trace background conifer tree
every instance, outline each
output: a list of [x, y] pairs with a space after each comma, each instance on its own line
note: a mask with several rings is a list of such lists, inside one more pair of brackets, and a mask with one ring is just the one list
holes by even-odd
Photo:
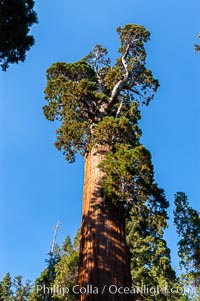
[[31, 283], [28, 279], [25, 283], [22, 282], [23, 278], [21, 275], [17, 276], [16, 275], [12, 281], [10, 274], [11, 273], [7, 273], [3, 279], [0, 283], [0, 301], [27, 301], [31, 291]]
[[20, 275], [19, 276], [15, 276], [13, 282], [14, 295], [12, 300], [15, 301], [27, 301], [29, 297], [31, 291], [32, 285], [31, 287], [31, 283], [28, 279], [23, 285], [22, 279], [24, 278]]
[[48, 255], [49, 256], [47, 260], [46, 259], [47, 265], [47, 266], [42, 272], [40, 276], [35, 280], [34, 287], [30, 295], [28, 300], [31, 301], [54, 301], [58, 300], [52, 295], [54, 295], [53, 284], [56, 277], [55, 267], [58, 262], [59, 262], [60, 258], [60, 250], [57, 244], [53, 251], [50, 251]]
[[17, 63], [20, 61], [24, 61], [26, 56], [26, 52], [33, 46], [34, 42], [33, 36], [29, 34], [30, 27], [37, 22], [37, 17], [35, 11], [33, 10], [34, 6], [34, 0], [1, 0], [0, 3], [0, 59], [0, 65], [2, 70], [6, 70], [10, 64]]
[[174, 222], [180, 239], [178, 243], [178, 254], [180, 258], [180, 267], [182, 268], [183, 272], [182, 276], [184, 284], [191, 290], [196, 288], [195, 300], [200, 300], [200, 213], [196, 210], [190, 207], [186, 194], [182, 192], [178, 192], [175, 196], [175, 201]]
[[[73, 287], [77, 284], [78, 270], [79, 256], [80, 234], [80, 230], [78, 230], [73, 242], [72, 244], [70, 237], [68, 235], [62, 247], [62, 253], [60, 261], [57, 263], [55, 268], [56, 276], [54, 281], [54, 285], [59, 287], [60, 289], [61, 287], [61, 293], [59, 290], [54, 296], [60, 301], [71, 301], [75, 300], [75, 296], [73, 293]], [[62, 288], [68, 288], [70, 292], [63, 291], [62, 293]]]
[[0, 301], [12, 301], [13, 292], [12, 291], [12, 283], [10, 273], [7, 273], [3, 279], [0, 283]]

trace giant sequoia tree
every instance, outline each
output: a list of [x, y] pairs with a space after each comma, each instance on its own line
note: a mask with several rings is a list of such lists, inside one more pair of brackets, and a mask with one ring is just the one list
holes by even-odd
[[153, 76], [151, 71], [146, 68], [146, 53], [144, 45], [150, 38], [150, 34], [144, 27], [136, 25], [125, 25], [123, 29], [120, 26], [117, 30], [120, 40], [119, 56], [113, 66], [107, 55], [107, 50], [98, 44], [86, 57], [76, 63], [55, 63], [47, 71], [47, 84], [45, 92], [48, 103], [44, 108], [44, 114], [49, 121], [59, 120], [60, 124], [57, 133], [56, 147], [63, 152], [69, 162], [73, 162], [77, 153], [84, 155], [85, 162], [81, 237], [79, 271], [78, 276], [78, 283], [81, 288], [91, 284], [98, 289], [99, 294], [91, 293], [77, 295], [79, 300], [133, 300], [132, 294], [123, 294], [117, 293], [113, 296], [109, 291], [109, 286], [114, 285], [121, 287], [131, 286], [130, 263], [130, 252], [126, 242], [125, 231], [125, 221], [131, 208], [138, 209], [138, 217], [142, 212], [142, 208], [150, 208], [155, 211], [160, 208], [159, 217], [160, 223], [164, 226], [166, 222], [166, 209], [168, 205], [163, 193], [154, 181], [153, 167], [150, 154], [140, 142], [141, 131], [137, 125], [140, 118], [140, 105], [148, 105], [159, 85], [157, 80]]

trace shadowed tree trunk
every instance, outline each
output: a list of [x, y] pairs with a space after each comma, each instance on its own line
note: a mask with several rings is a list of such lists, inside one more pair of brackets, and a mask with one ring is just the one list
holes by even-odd
[[[104, 157], [106, 151], [102, 151], [93, 149], [85, 158], [85, 173], [84, 178], [82, 232], [81, 232], [80, 261], [78, 279], [79, 288], [93, 286], [93, 292], [88, 290], [86, 294], [81, 293], [78, 297], [78, 301], [101, 300], [110, 300], [120, 301], [133, 300], [129, 294], [122, 294], [118, 293], [112, 294], [109, 290], [115, 292], [116, 287], [131, 287], [131, 283], [129, 253], [125, 238], [125, 220], [123, 206], [118, 205], [110, 207], [105, 203], [101, 193], [101, 184], [103, 173], [98, 166]], [[98, 290], [98, 295], [95, 290], [96, 286]]]

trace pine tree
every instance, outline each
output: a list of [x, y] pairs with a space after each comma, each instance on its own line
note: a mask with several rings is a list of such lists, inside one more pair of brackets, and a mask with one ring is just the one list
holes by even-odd
[[12, 300], [15, 301], [27, 301], [29, 297], [31, 290], [31, 283], [28, 279], [25, 283], [24, 285], [22, 282], [22, 278], [24, 278], [20, 275], [15, 277], [13, 283], [14, 295]]
[[28, 34], [31, 26], [35, 23], [37, 23], [37, 17], [35, 11], [33, 10], [34, 6], [34, 0], [2, 0], [0, 3], [0, 59], [0, 65], [2, 70], [6, 70], [10, 64], [17, 63], [20, 61], [24, 61], [26, 56], [26, 52], [33, 46], [34, 42], [33, 36]]
[[180, 266], [183, 270], [182, 278], [184, 279], [184, 282], [189, 289], [196, 288], [196, 300], [200, 300], [200, 238], [200, 213], [196, 210], [189, 206], [189, 203], [186, 194], [182, 192], [178, 192], [175, 196], [175, 201], [174, 222], [180, 239], [178, 243], [178, 254], [180, 258]]
[[7, 273], [3, 279], [0, 283], [0, 301], [12, 301], [13, 292], [12, 289], [12, 283], [10, 273]]
[[[108, 292], [108, 287], [112, 284], [123, 287], [131, 287], [130, 260], [129, 249], [126, 242], [125, 224], [126, 218], [132, 208], [138, 208], [149, 207], [151, 203], [164, 208], [168, 205], [161, 191], [154, 181], [150, 154], [140, 142], [141, 131], [137, 125], [140, 118], [140, 105], [148, 105], [159, 85], [157, 80], [153, 76], [151, 71], [146, 68], [146, 55], [144, 44], [150, 39], [150, 34], [144, 27], [136, 25], [125, 25], [123, 29], [120, 26], [117, 30], [120, 40], [119, 56], [113, 66], [107, 55], [107, 50], [100, 45], [96, 45], [94, 49], [83, 59], [75, 63], [55, 63], [47, 71], [47, 84], [45, 92], [48, 103], [44, 108], [44, 114], [49, 121], [59, 120], [61, 124], [57, 131], [56, 147], [63, 152], [69, 162], [74, 162], [77, 152], [85, 157], [85, 164], [82, 223], [81, 234], [80, 259], [78, 277], [78, 284], [83, 287], [90, 283], [101, 292], [105, 284], [107, 288], [103, 294], [80, 294], [78, 300], [113, 300], [113, 295]], [[131, 295], [118, 293], [114, 295], [116, 301], [132, 300]], [[161, 216], [161, 223], [165, 223]]]
[[58, 289], [54, 295], [59, 301], [67, 301], [67, 300], [71, 301], [75, 300], [75, 296], [73, 292], [73, 288], [77, 283], [78, 271], [79, 255], [80, 235], [80, 231], [79, 229], [74, 239], [73, 243], [72, 244], [71, 239], [68, 235], [62, 247], [62, 255], [60, 260], [57, 264], [55, 268], [56, 276], [54, 282], [55, 287], [58, 287]]
[[40, 276], [35, 280], [34, 287], [30, 295], [28, 300], [31, 301], [56, 301], [56, 298], [54, 298], [54, 291], [53, 284], [56, 277], [55, 267], [58, 262], [59, 262], [60, 258], [60, 251], [58, 246], [53, 250], [55, 251], [50, 251], [48, 255], [49, 256], [47, 260], [46, 259], [47, 265], [47, 266], [42, 272]]

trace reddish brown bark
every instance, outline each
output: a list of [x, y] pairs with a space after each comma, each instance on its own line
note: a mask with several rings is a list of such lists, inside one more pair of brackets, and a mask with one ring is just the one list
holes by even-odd
[[[115, 206], [109, 207], [103, 200], [101, 192], [101, 185], [103, 173], [98, 166], [105, 156], [104, 152], [93, 150], [87, 156], [85, 160], [84, 188], [83, 195], [83, 211], [81, 236], [80, 257], [80, 261], [78, 279], [79, 288], [91, 285], [89, 288], [96, 291], [92, 294], [91, 292], [79, 294], [77, 300], [82, 301], [114, 301], [124, 301], [133, 300], [133, 296], [129, 294], [119, 293], [112, 294], [109, 289], [115, 290], [115, 286], [123, 288], [131, 286], [131, 279], [129, 265], [129, 254], [125, 238], [125, 224], [124, 211], [122, 206]], [[98, 289], [98, 294], [95, 293]]]

